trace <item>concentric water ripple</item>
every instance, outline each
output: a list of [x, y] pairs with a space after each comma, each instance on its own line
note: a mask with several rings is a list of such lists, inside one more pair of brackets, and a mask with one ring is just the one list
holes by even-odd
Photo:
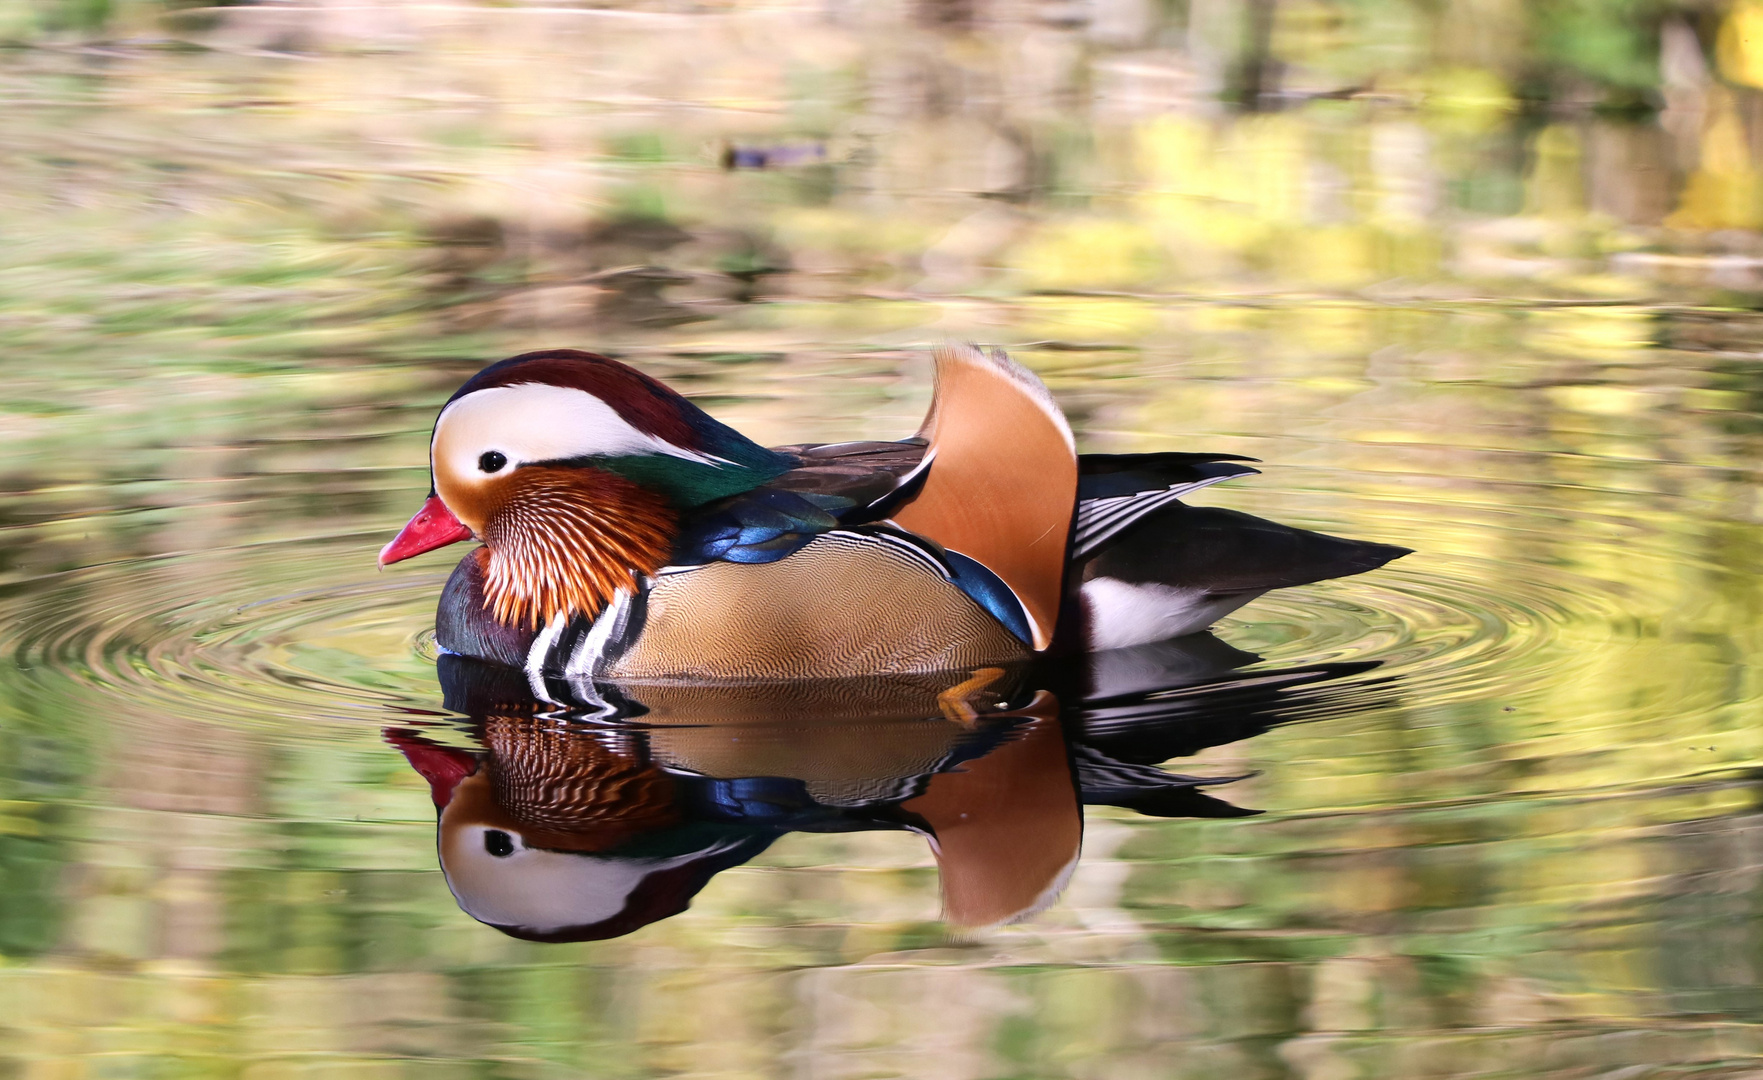
[[[15, 605], [1, 644], [25, 677], [27, 689], [73, 692], [86, 702], [115, 710], [118, 719], [141, 720], [160, 712], [248, 723], [263, 719], [383, 720], [387, 711], [433, 708], [436, 696], [430, 662], [421, 654], [420, 641], [432, 628], [432, 605], [446, 572], [433, 570], [381, 575], [374, 570], [373, 548], [358, 535], [104, 564], [32, 582], [23, 602]], [[264, 580], [290, 584], [301, 578], [318, 583], [273, 592]]]
[[1270, 593], [1226, 619], [1219, 629], [1223, 637], [1266, 654], [1269, 660], [1315, 662], [1373, 660], [1383, 663], [1382, 675], [1400, 675], [1405, 691], [1432, 700], [1519, 691], [1549, 676], [1546, 662], [1559, 625], [1587, 615], [1598, 594], [1561, 582], [1502, 582], [1503, 589], [1490, 584], [1473, 562], [1415, 555], [1411, 564], [1399, 563], [1362, 579]]

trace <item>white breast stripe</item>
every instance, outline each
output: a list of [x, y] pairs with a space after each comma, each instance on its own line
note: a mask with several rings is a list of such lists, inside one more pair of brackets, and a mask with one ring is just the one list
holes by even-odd
[[588, 631], [578, 642], [569, 656], [553, 658], [550, 668], [572, 677], [597, 675], [609, 644], [622, 639], [628, 627], [632, 606], [632, 593], [626, 589], [618, 589], [608, 604], [594, 619]]
[[538, 700], [553, 704], [559, 704], [550, 697], [546, 690], [544, 674], [545, 663], [555, 643], [569, 623], [568, 615], [559, 613], [539, 632], [529, 649], [525, 670], [533, 694]]

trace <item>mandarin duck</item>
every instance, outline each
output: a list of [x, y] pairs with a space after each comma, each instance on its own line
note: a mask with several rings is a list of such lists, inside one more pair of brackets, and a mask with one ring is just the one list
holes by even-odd
[[431, 436], [431, 495], [380, 555], [382, 566], [469, 538], [483, 544], [460, 562], [442, 593], [435, 630], [441, 650], [524, 668], [534, 680], [791, 680], [944, 671], [988, 672], [1042, 655], [1123, 648], [1194, 633], [1269, 590], [1371, 570], [1409, 549], [1327, 536], [1225, 511], [1187, 507], [1181, 496], [1254, 469], [1232, 454], [1077, 454], [1067, 421], [1042, 382], [1001, 352], [951, 345], [935, 350], [935, 391], [918, 435], [904, 440], [761, 447], [658, 381], [612, 358], [570, 350], [527, 353], [491, 365], [462, 384], [440, 411]]

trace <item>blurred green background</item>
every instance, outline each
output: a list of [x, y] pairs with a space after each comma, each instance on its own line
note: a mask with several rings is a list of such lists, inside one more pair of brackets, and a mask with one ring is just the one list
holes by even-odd
[[[850, 0], [625, 4], [264, 3], [220, 8], [141, 0], [0, 0], [0, 1072], [21, 1077], [327, 1076], [1286, 1077], [1756, 1076], [1763, 1067], [1763, 818], [1760, 814], [1763, 458], [1763, 4], [1585, 0]], [[426, 430], [439, 403], [478, 364], [531, 347], [614, 350], [764, 442], [897, 437], [914, 429], [930, 392], [924, 345], [951, 336], [1005, 345], [1050, 382], [1088, 450], [1214, 449], [1266, 458], [1266, 472], [1200, 500], [1419, 550], [1384, 572], [1257, 601], [1219, 635], [1276, 663], [1377, 659], [1396, 681], [1355, 714], [1288, 726], [1173, 768], [1257, 776], [1222, 790], [1263, 818], [1165, 823], [1096, 810], [1066, 898], [1027, 925], [956, 938], [939, 925], [933, 864], [908, 835], [793, 836], [712, 884], [687, 914], [612, 943], [547, 947], [511, 941], [459, 913], [435, 868], [428, 792], [378, 730], [440, 709], [427, 634], [445, 559], [376, 574], [373, 554], [423, 496]]]

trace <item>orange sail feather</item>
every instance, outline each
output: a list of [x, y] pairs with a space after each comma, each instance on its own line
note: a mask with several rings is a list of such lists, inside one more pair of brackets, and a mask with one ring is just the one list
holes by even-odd
[[1077, 485], [1077, 458], [1070, 428], [1042, 382], [999, 350], [988, 355], [970, 344], [935, 349], [936, 385], [931, 410], [920, 433], [929, 440], [930, 467], [920, 494], [893, 516], [898, 526], [929, 538], [986, 566], [1013, 591], [1027, 613], [1037, 651], [1050, 645], [1059, 612]]

